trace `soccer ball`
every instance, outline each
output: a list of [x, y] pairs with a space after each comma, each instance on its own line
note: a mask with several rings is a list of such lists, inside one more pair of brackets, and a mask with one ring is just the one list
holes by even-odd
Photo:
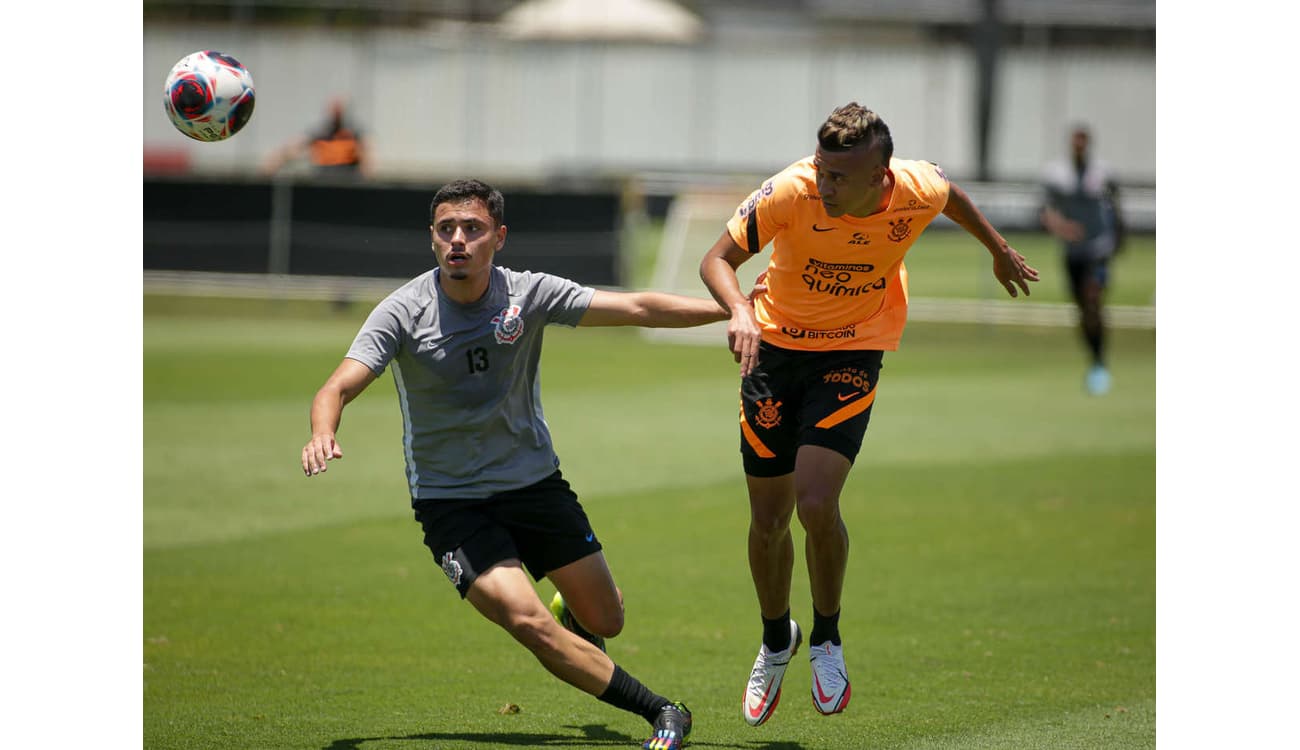
[[187, 55], [174, 65], [167, 77], [164, 89], [164, 108], [173, 125], [182, 133], [193, 139], [208, 142], [225, 140], [241, 130], [252, 116], [255, 102], [254, 84], [250, 72], [233, 57], [216, 51], [204, 50]]

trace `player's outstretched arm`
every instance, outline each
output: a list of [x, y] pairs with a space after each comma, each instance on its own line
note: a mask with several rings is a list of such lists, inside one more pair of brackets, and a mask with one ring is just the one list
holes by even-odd
[[1040, 219], [1045, 229], [1056, 238], [1068, 242], [1080, 242], [1084, 237], [1084, 230], [1078, 222], [1071, 221], [1055, 207], [1048, 205], [1043, 208], [1040, 214]]
[[355, 360], [345, 358], [314, 397], [310, 412], [311, 437], [302, 451], [302, 469], [307, 477], [327, 471], [326, 461], [342, 457], [343, 453], [335, 438], [341, 420], [342, 408], [364, 390], [376, 377], [369, 367]]
[[1027, 282], [1037, 282], [1039, 277], [1038, 271], [1030, 266], [1022, 255], [1010, 246], [994, 228], [965, 192], [955, 184], [950, 184], [949, 198], [942, 213], [960, 226], [982, 243], [993, 257], [994, 275], [1012, 297], [1018, 297], [1017, 286], [1028, 296], [1030, 292]]
[[712, 300], [651, 291], [629, 292], [617, 292], [597, 290], [578, 326], [636, 326], [662, 328], [692, 327], [727, 319], [727, 313]]
[[308, 142], [306, 138], [298, 137], [268, 155], [263, 161], [261, 167], [262, 174], [273, 175], [290, 162], [303, 158], [308, 150]]

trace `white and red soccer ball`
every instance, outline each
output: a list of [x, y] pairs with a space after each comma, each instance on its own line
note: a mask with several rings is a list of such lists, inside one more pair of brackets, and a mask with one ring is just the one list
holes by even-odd
[[193, 52], [178, 61], [168, 74], [164, 89], [164, 107], [172, 123], [180, 132], [193, 139], [208, 142], [225, 140], [241, 130], [252, 116], [255, 102], [255, 91], [251, 73], [232, 56], [211, 50]]

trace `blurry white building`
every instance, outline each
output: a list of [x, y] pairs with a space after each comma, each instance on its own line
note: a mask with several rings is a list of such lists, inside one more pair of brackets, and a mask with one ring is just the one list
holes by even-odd
[[[344, 94], [369, 140], [376, 178], [430, 180], [467, 173], [513, 182], [647, 173], [686, 175], [770, 173], [811, 151], [816, 128], [834, 106], [855, 100], [879, 112], [892, 127], [898, 156], [935, 160], [957, 179], [975, 174], [978, 164], [976, 54], [970, 37], [990, 3], [1002, 22], [988, 146], [990, 176], [999, 181], [1032, 182], [1044, 162], [1064, 152], [1067, 127], [1080, 120], [1093, 126], [1098, 151], [1127, 183], [1154, 186], [1156, 171], [1155, 0], [944, 0], [680, 2], [675, 5], [700, 27], [681, 41], [574, 39], [521, 33], [509, 14], [519, 3], [505, 1], [291, 0], [195, 3], [149, 0], [144, 3], [143, 136], [146, 156], [173, 156], [193, 173], [254, 174], [266, 154], [314, 125], [330, 96]], [[160, 105], [163, 79], [175, 60], [199, 48], [231, 53], [250, 69], [258, 88], [255, 114], [246, 129], [226, 143], [206, 144], [189, 141], [171, 128]], [[314, 11], [315, 23], [285, 20]], [[546, 0], [572, 7], [577, 0]]]

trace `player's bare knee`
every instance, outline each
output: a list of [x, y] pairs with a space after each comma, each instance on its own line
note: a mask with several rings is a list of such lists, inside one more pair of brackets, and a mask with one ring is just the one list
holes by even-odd
[[620, 634], [625, 624], [625, 616], [624, 601], [621, 589], [615, 587], [618, 605], [616, 609], [612, 609], [606, 614], [607, 620], [605, 631], [592, 631], [605, 638], [613, 638]]
[[606, 638], [616, 637], [624, 628], [624, 612], [621, 591], [616, 599], [611, 601], [593, 599], [571, 604], [571, 611], [583, 629], [593, 634]]
[[750, 533], [766, 538], [781, 538], [788, 532], [792, 514], [790, 510], [786, 510], [775, 512], [768, 511], [761, 508], [751, 507]]
[[826, 532], [838, 528], [841, 523], [838, 494], [809, 492], [800, 495], [797, 504], [798, 517], [802, 526], [810, 533]]
[[593, 617], [594, 622], [589, 623], [582, 621], [583, 626], [591, 633], [606, 638], [613, 638], [620, 634], [624, 626], [624, 613], [621, 606], [616, 609], [602, 610]]

